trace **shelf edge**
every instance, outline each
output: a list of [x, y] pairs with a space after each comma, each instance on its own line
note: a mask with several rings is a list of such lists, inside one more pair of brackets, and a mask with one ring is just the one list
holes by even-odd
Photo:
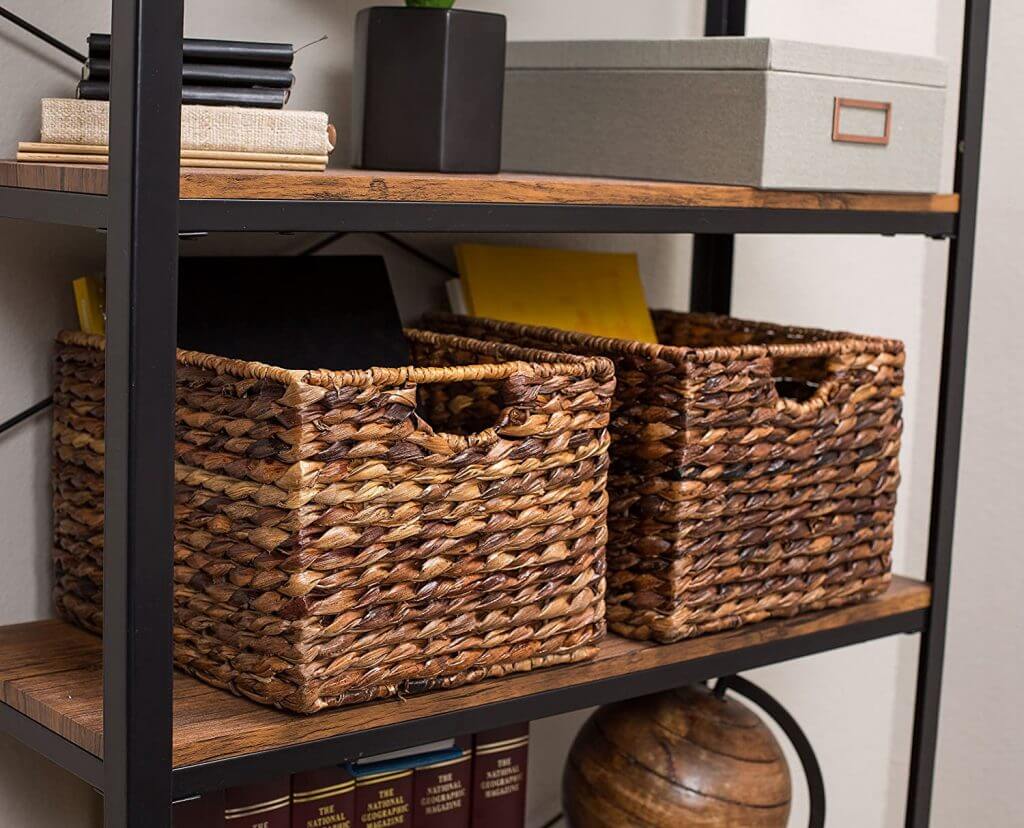
[[756, 207], [719, 207], [465, 202], [329, 201], [182, 199], [180, 203], [180, 230], [188, 232], [246, 231], [255, 232], [432, 232], [459, 233], [478, 232], [691, 234], [696, 233], [912, 235], [947, 237], [955, 230], [955, 213], [787, 209]]
[[107, 227], [108, 205], [107, 196], [101, 195], [18, 187], [0, 186], [0, 218], [31, 221], [70, 226], [76, 226], [96, 229]]
[[924, 608], [784, 639], [775, 640], [731, 652], [716, 653], [694, 659], [525, 696], [505, 702], [497, 702], [286, 747], [174, 768], [173, 791], [175, 799], [274, 776], [327, 766], [346, 759], [494, 727], [551, 716], [762, 667], [892, 635], [922, 632], [926, 625], [928, 609]]
[[58, 766], [78, 777], [98, 791], [102, 792], [104, 773], [102, 760], [31, 718], [27, 716], [5, 703], [0, 702], [0, 730]]

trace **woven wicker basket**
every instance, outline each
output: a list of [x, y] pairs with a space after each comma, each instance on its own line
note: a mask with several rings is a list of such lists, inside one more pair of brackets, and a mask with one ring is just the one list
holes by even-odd
[[616, 364], [617, 385], [612, 418], [612, 466], [609, 479], [608, 619], [611, 630], [626, 636], [667, 642], [779, 616], [851, 603], [883, 591], [890, 581], [893, 514], [897, 486], [904, 356], [901, 342], [818, 330], [767, 325], [708, 315], [654, 312], [659, 346], [514, 324], [442, 315], [428, 317], [429, 328], [491, 340], [613, 358]]
[[[175, 660], [199, 679], [265, 703], [300, 712], [459, 684], [591, 657], [605, 629], [604, 610], [609, 405], [615, 384], [612, 363], [410, 330], [418, 368], [299, 372], [179, 350], [175, 450]], [[95, 632], [101, 625], [103, 498], [103, 339], [66, 332], [58, 337], [54, 428], [55, 598], [61, 615]], [[418, 403], [436, 430], [416, 412]]]

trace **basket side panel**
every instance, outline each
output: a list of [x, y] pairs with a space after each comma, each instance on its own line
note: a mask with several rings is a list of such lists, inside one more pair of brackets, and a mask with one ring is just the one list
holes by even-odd
[[[712, 315], [654, 312], [661, 349], [510, 324], [445, 316], [430, 318], [433, 326], [543, 347], [579, 348], [581, 352], [614, 355], [619, 383], [614, 406], [609, 523], [609, 623], [614, 631], [638, 638], [671, 641], [780, 615], [855, 601], [884, 589], [889, 580], [901, 421], [903, 350], [900, 342], [819, 330], [750, 322]], [[781, 398], [803, 390], [805, 397]]]
[[[176, 411], [175, 594], [175, 663], [209, 683], [266, 703], [301, 712], [461, 683], [592, 657], [605, 628], [604, 615], [609, 406], [615, 382], [599, 364], [526, 367], [503, 380], [504, 422], [469, 437], [436, 431], [418, 415], [414, 385], [311, 385], [286, 372], [220, 371], [200, 360], [179, 364]], [[55, 566], [57, 606], [63, 615], [97, 632], [102, 624], [103, 344], [69, 335], [57, 348], [54, 441]]]
[[53, 535], [54, 603], [59, 616], [94, 632], [99, 632], [102, 624], [103, 473], [103, 426], [104, 422], [103, 385], [104, 355], [102, 351], [82, 345], [58, 343], [55, 350], [52, 444]]
[[[177, 663], [203, 679], [254, 699], [301, 712], [442, 686], [593, 655], [593, 642], [603, 634], [608, 410], [614, 384], [611, 376], [526, 369], [500, 382], [499, 423], [467, 436], [437, 431], [419, 415], [415, 385], [320, 387], [251, 382], [189, 367], [179, 383], [176, 639]], [[440, 398], [450, 427], [477, 398], [473, 381]], [[448, 365], [480, 356], [432, 344], [434, 364]]]
[[903, 352], [846, 349], [832, 359], [833, 392], [821, 405], [794, 405], [778, 400], [773, 416], [755, 429], [718, 429], [712, 441], [704, 443], [696, 414], [692, 422], [690, 452], [666, 498], [674, 503], [671, 513], [681, 531], [674, 550], [615, 573], [610, 580], [609, 622], [614, 630], [637, 637], [669, 641], [778, 616], [860, 600], [884, 589], [890, 580], [893, 520], [899, 476], [898, 456], [902, 426]]

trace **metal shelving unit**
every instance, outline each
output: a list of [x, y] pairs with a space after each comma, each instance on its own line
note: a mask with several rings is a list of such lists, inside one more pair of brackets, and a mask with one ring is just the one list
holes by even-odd
[[[990, 0], [966, 0], [955, 186], [959, 211], [866, 209], [714, 206], [710, 204], [487, 203], [341, 199], [180, 198], [178, 147], [183, 11], [181, 0], [112, 0], [117, 61], [112, 78], [111, 157], [107, 193], [62, 191], [59, 187], [0, 186], [0, 217], [107, 228], [106, 501], [103, 666], [98, 670], [99, 641], [80, 643], [78, 632], [51, 621], [0, 630], [0, 728], [103, 791], [106, 826], [169, 828], [171, 802], [208, 789], [474, 729], [557, 713], [753, 668], [897, 633], [922, 634], [906, 825], [921, 828], [929, 822], [950, 576], [976, 212]], [[270, 739], [249, 750], [228, 747], [186, 752], [186, 728], [228, 729], [238, 721], [252, 722], [256, 705], [225, 696], [223, 721], [185, 722], [185, 699], [193, 690], [172, 668], [173, 393], [178, 247], [180, 231], [269, 231], [578, 232], [695, 233], [693, 308], [728, 312], [731, 292], [733, 236], [744, 233], [916, 234], [948, 239], [949, 255], [932, 505], [926, 584], [900, 579], [892, 597], [852, 610], [835, 610], [661, 648], [609, 642], [609, 657], [596, 664], [556, 668], [423, 701], [370, 705], [353, 714], [323, 713], [297, 737]], [[743, 33], [744, 0], [708, 0], [707, 34]], [[60, 673], [61, 681], [77, 681], [82, 692], [62, 710], [53, 661], [53, 650], [78, 661]], [[276, 734], [278, 712], [265, 711], [260, 732]]]

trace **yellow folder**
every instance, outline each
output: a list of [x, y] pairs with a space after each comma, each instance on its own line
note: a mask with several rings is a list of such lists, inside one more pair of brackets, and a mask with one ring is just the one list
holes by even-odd
[[83, 332], [95, 334], [105, 334], [104, 295], [103, 285], [99, 280], [93, 277], [81, 277], [72, 281], [80, 328]]
[[577, 331], [598, 335], [653, 343], [657, 341], [641, 283], [636, 255], [473, 244], [456, 245], [456, 255], [469, 312], [475, 316]]

